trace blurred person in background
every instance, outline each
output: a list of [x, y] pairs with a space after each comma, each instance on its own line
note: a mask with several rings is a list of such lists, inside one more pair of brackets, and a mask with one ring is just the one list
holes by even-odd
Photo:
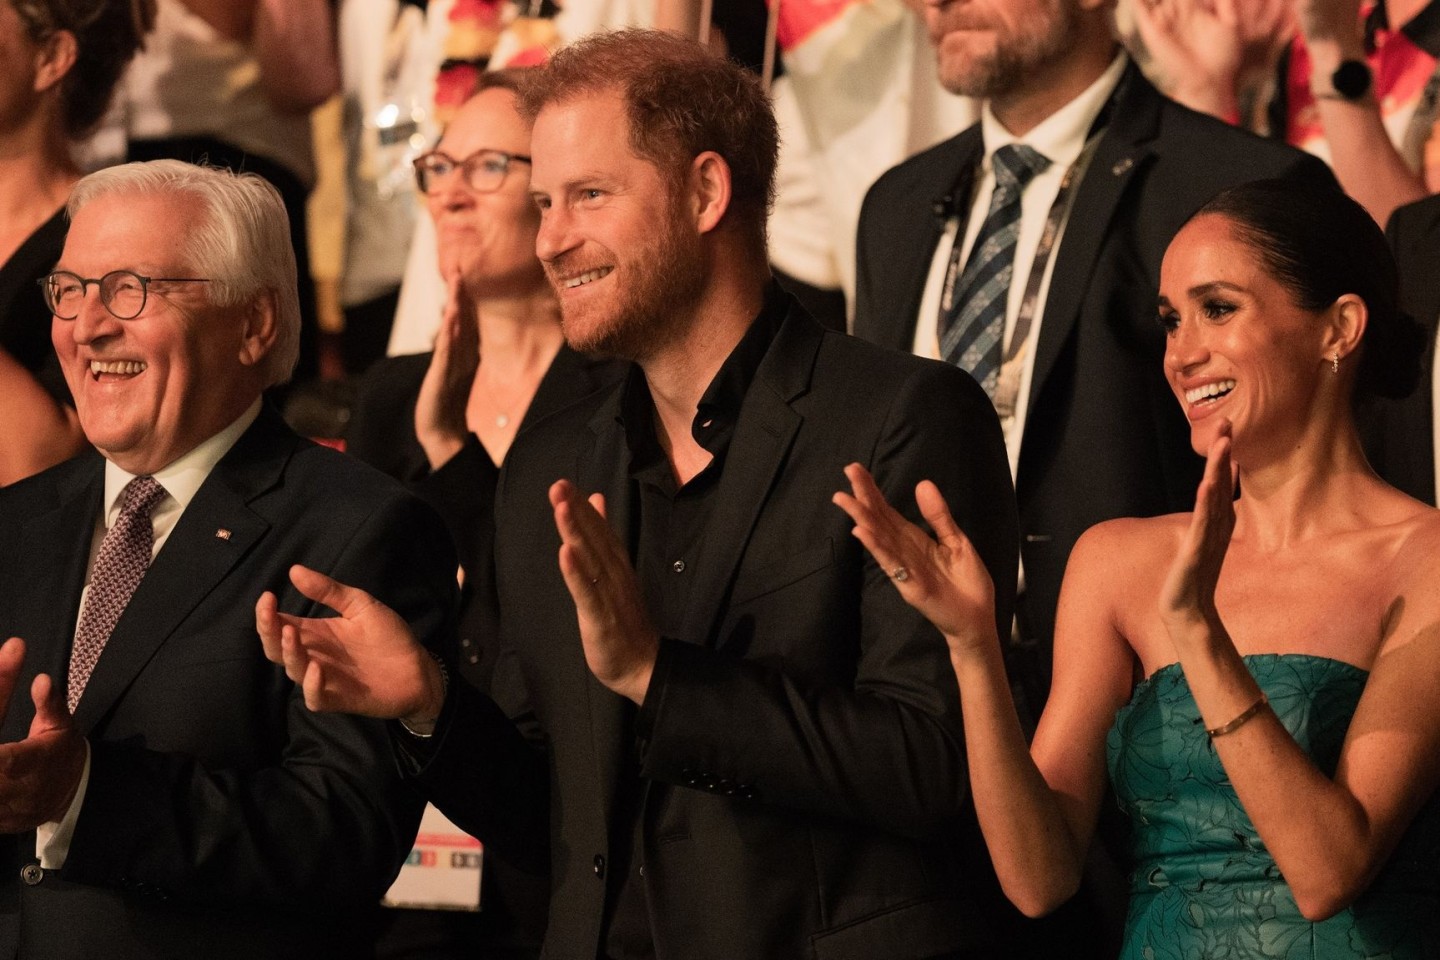
[[[1432, 137], [1440, 95], [1440, 9], [1429, 0], [1137, 0], [1131, 5], [1139, 37], [1175, 99], [1202, 112], [1268, 132], [1327, 160], [1342, 186], [1383, 226], [1398, 206], [1421, 199], [1440, 184], [1440, 177], [1427, 172], [1426, 146]], [[1256, 97], [1246, 91], [1268, 72], [1272, 79]]]
[[64, 204], [80, 175], [71, 153], [72, 144], [88, 135], [104, 115], [119, 77], [154, 20], [154, 0], [6, 0], [0, 4], [0, 44], [6, 72], [0, 118], [0, 320], [0, 421], [5, 439], [0, 445], [0, 487], [66, 459], [81, 449], [85, 441], [49, 338], [50, 314], [37, 283], [59, 257], [66, 231]]
[[159, 0], [154, 35], [126, 75], [123, 90], [124, 155], [129, 161], [172, 158], [257, 173], [277, 187], [285, 203], [299, 270], [302, 329], [301, 352], [293, 381], [300, 383], [318, 374], [316, 304], [310, 269], [306, 223], [306, 199], [315, 179], [309, 113], [341, 88], [334, 5], [328, 0]]

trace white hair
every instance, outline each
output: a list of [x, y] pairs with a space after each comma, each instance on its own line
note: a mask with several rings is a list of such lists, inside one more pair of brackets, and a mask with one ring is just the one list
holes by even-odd
[[[225, 307], [246, 305], [267, 292], [275, 298], [277, 340], [263, 361], [267, 386], [287, 382], [298, 359], [300, 336], [300, 309], [297, 288], [297, 267], [284, 205], [277, 190], [257, 175], [166, 159], [107, 167], [83, 178], [73, 189], [66, 207], [71, 220], [90, 202], [103, 197], [119, 195], [190, 196], [199, 202], [206, 216], [190, 238], [194, 270], [211, 281], [207, 290], [211, 303]], [[172, 229], [169, 224], [154, 224], [156, 230]]]

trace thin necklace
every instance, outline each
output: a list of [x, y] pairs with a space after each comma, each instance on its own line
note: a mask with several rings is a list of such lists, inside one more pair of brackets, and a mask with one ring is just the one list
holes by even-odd
[[517, 401], [513, 399], [510, 403], [502, 405], [498, 396], [490, 383], [485, 380], [477, 371], [476, 375], [485, 396], [495, 410], [494, 420], [495, 428], [503, 430], [509, 428], [512, 422], [510, 411], [514, 409]]

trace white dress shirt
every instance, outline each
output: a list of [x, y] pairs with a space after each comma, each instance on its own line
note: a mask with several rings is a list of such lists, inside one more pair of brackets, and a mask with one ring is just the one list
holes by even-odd
[[[1008, 349], [1042, 232], [1068, 169], [1079, 159], [1091, 127], [1118, 84], [1129, 59], [1122, 52], [1090, 87], [1022, 137], [1014, 137], [995, 117], [988, 102], [983, 107], [980, 123], [985, 152], [969, 208], [961, 259], [962, 268], [986, 217], [995, 183], [991, 158], [1000, 147], [1017, 143], [1028, 145], [1051, 161], [1045, 171], [1035, 175], [1023, 191], [1021, 220], [1006, 311], [1005, 345]], [[1013, 480], [1017, 469], [1033, 371], [1035, 349], [1048, 296], [1048, 288], [1069, 215], [1068, 207], [1062, 212], [1055, 244], [1045, 269], [1027, 339], [1014, 415], [1002, 419]], [[939, 360], [938, 318], [942, 288], [960, 218], [951, 216], [936, 249], [922, 298], [913, 346], [914, 354]], [[1077, 184], [1085, 170], [1076, 170]]]
[[[256, 419], [261, 409], [261, 402], [258, 398], [237, 420], [152, 476], [167, 492], [151, 514], [153, 536], [152, 561], [213, 468]], [[49, 870], [63, 867], [87, 789], [90, 770], [89, 746], [87, 741], [85, 763], [75, 797], [61, 821], [42, 824], [37, 828], [36, 853], [42, 868]], [[121, 494], [134, 476], [107, 459], [105, 467], [104, 509], [97, 522], [91, 545], [85, 585], [79, 607], [82, 614], [90, 589], [89, 581], [103, 537], [119, 516]], [[66, 678], [54, 678], [63, 691]]]

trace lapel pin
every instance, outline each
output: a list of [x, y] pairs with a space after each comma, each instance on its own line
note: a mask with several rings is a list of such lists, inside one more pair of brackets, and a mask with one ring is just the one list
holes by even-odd
[[232, 538], [232, 533], [229, 529], [223, 528], [219, 528], [215, 533], [215, 537], [222, 540], [228, 541]]
[[1120, 176], [1127, 172], [1133, 167], [1134, 163], [1133, 159], [1127, 157], [1115, 163], [1112, 167], [1112, 175], [1116, 176]]

